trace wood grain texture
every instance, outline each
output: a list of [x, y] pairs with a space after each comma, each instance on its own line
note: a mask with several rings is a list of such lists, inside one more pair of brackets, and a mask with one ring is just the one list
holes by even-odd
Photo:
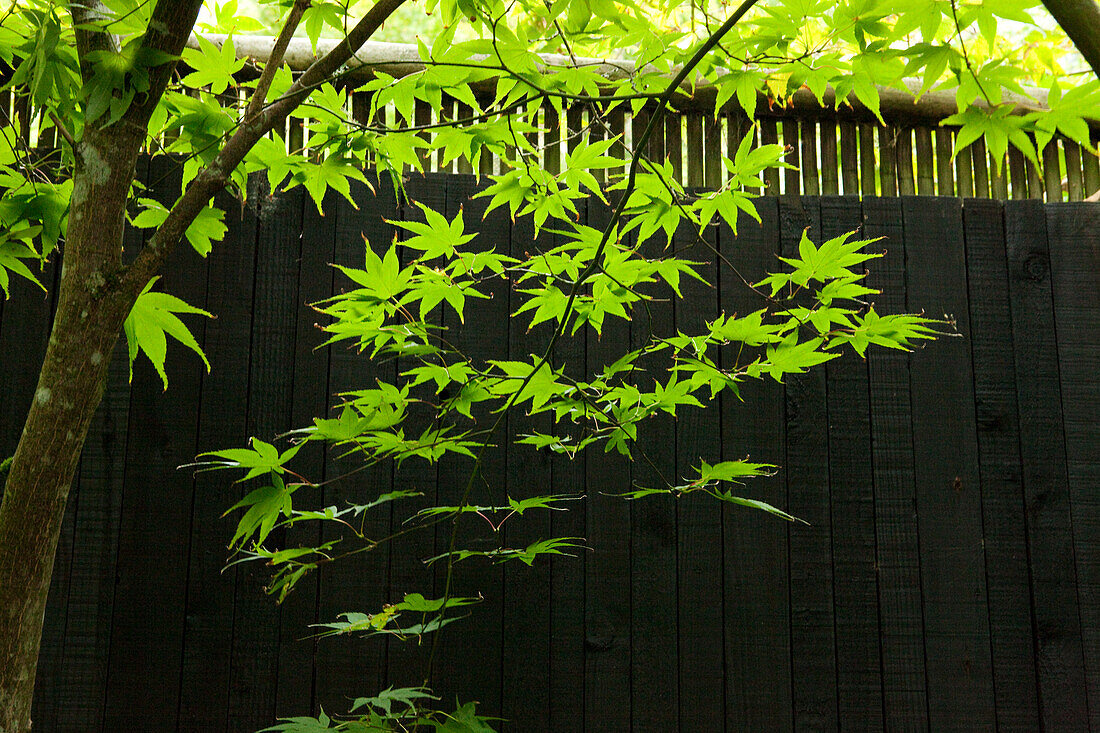
[[[504, 568], [501, 673], [503, 686], [501, 715], [508, 721], [503, 728], [518, 732], [550, 731], [551, 560], [548, 556], [537, 559], [533, 567], [518, 563], [507, 563]], [[513, 410], [507, 418], [507, 463], [506, 484], [508, 496], [517, 499], [569, 492], [567, 487], [555, 487], [551, 478], [551, 451], [517, 443], [521, 436], [535, 432], [549, 434], [553, 428], [551, 414], [527, 416], [524, 410]], [[552, 537], [551, 511], [537, 510], [507, 519], [502, 533], [507, 547], [519, 548]], [[548, 323], [527, 331], [527, 317], [508, 318], [508, 359], [530, 361], [533, 354], [543, 355], [551, 332]], [[518, 260], [535, 255], [537, 244], [532, 220], [526, 217], [511, 223], [509, 243], [496, 246]], [[509, 313], [514, 313], [522, 303], [520, 294], [513, 288], [504, 294]]]
[[[685, 649], [685, 658], [680, 657], [678, 563], [678, 516], [682, 502], [669, 496], [651, 496], [618, 507], [630, 514], [631, 656], [631, 708], [633, 729], [651, 725], [660, 729], [677, 729], [680, 723], [682, 672], [692, 652]], [[647, 419], [640, 427], [629, 477], [635, 487], [662, 488], [677, 479], [677, 420], [670, 415], [660, 414]], [[643, 348], [652, 337], [665, 338], [675, 333], [675, 310], [668, 287], [648, 286], [645, 293], [654, 299], [635, 308], [630, 326], [630, 349]], [[652, 390], [654, 380], [668, 380], [666, 354], [642, 356], [638, 364], [639, 370], [631, 381], [641, 389]], [[665, 240], [658, 236], [641, 245], [641, 254], [648, 258], [659, 258], [664, 252]], [[689, 232], [674, 240], [674, 246], [683, 246], [691, 241]]]
[[[233, 535], [234, 519], [221, 517], [240, 497], [240, 490], [228, 473], [208, 472], [195, 474], [195, 499], [191, 508], [190, 547], [180, 695], [180, 731], [225, 730], [233, 631], [236, 572], [222, 572], [228, 557], [227, 542]], [[203, 376], [199, 416], [197, 447], [201, 452], [245, 445], [248, 439], [247, 413], [240, 396], [249, 394], [252, 324], [258, 224], [253, 208], [238, 208], [239, 216], [226, 217], [228, 229], [223, 245], [211, 254], [205, 308], [219, 318], [207, 327], [205, 351], [212, 364], [211, 372]], [[218, 203], [230, 204], [223, 197]]]
[[[876, 730], [884, 727], [878, 597], [875, 525], [875, 498], [873, 482], [870, 399], [868, 364], [855, 353], [847, 352], [825, 365], [828, 419], [829, 484], [832, 543], [838, 721], [841, 730]], [[862, 228], [863, 222], [862, 206], [854, 197], [826, 197], [821, 199], [821, 238], [828, 239]]]
[[[105, 730], [123, 730], [145, 727], [164, 729], [176, 727], [179, 701], [193, 480], [190, 473], [175, 468], [194, 459], [197, 452], [197, 413], [192, 407], [199, 402], [203, 367], [197, 356], [182, 348], [170, 348], [166, 365], [170, 388], [166, 391], [147, 360], [135, 362], [129, 416], [130, 431], [127, 444], [116, 572], [115, 599], [142, 598], [142, 604], [116, 602], [112, 619], [104, 723]], [[207, 288], [207, 264], [189, 246], [176, 247], [158, 286], [190, 303], [203, 303]], [[172, 200], [178, 193], [180, 171], [168, 160], [150, 168], [150, 187], [158, 201]], [[199, 318], [187, 321], [201, 346], [206, 324]]]
[[[501, 641], [503, 567], [475, 558], [455, 567], [451, 589], [453, 596], [485, 598], [463, 619], [443, 630], [433, 670], [433, 688], [449, 703], [457, 698], [462, 702], [477, 701], [482, 710], [493, 713], [501, 710]], [[476, 354], [482, 360], [506, 358], [508, 351], [508, 309], [507, 284], [495, 277], [480, 288], [491, 298], [468, 301], [465, 323], [449, 307], [443, 310], [442, 322], [448, 342], [465, 354]], [[470, 485], [469, 503], [495, 506], [504, 502], [507, 458], [502, 446], [504, 424], [492, 443], [497, 447], [486, 450], [478, 467], [467, 457], [448, 455], [439, 461], [438, 504], [456, 507]], [[446, 217], [452, 219], [461, 213], [470, 230], [476, 225], [480, 235], [466, 246], [471, 251], [505, 250], [509, 246], [510, 230], [508, 214], [501, 208], [485, 216], [488, 199], [472, 199], [478, 185], [472, 176], [457, 176], [447, 181]], [[447, 521], [437, 526], [435, 555], [447, 552], [453, 531], [458, 531], [456, 548], [487, 549], [497, 546], [501, 538], [481, 516], [468, 514], [455, 523]], [[436, 593], [441, 596], [445, 588], [445, 562], [435, 564]], [[476, 420], [490, 423], [492, 418], [483, 405], [473, 411]], [[502, 324], [483, 328], [482, 324]]]
[[1096, 448], [1096, 427], [1100, 406], [1100, 353], [1093, 330], [1100, 319], [1100, 303], [1095, 295], [1100, 289], [1100, 216], [1096, 203], [1077, 203], [1045, 207], [1050, 251], [1052, 294], [1056, 322], [1066, 459], [1074, 543], [1074, 554], [1090, 729], [1100, 729], [1100, 499], [1096, 496], [1095, 487], [1100, 484], [1100, 461]]
[[[909, 362], [906, 353], [882, 349], [868, 352], [876, 533], [880, 631], [885, 725], [888, 730], [926, 730], [928, 726], [927, 690], [917, 516]], [[905, 231], [900, 199], [865, 198], [863, 202], [864, 227], [862, 237], [882, 237], [867, 249], [884, 255], [869, 265], [868, 286], [882, 291], [873, 300], [880, 313], [906, 313], [906, 264]]]
[[[631, 688], [630, 684], [632, 637], [630, 576], [631, 560], [629, 507], [614, 495], [630, 490], [630, 464], [616, 452], [604, 453], [597, 448], [589, 452], [585, 465], [585, 480], [588, 492], [586, 526], [590, 552], [585, 561], [585, 631], [584, 730], [629, 731], [631, 724]], [[608, 319], [599, 338], [590, 330], [587, 344], [586, 361], [588, 374], [597, 372], [630, 349], [630, 326], [620, 319]], [[610, 209], [601, 202], [590, 200], [587, 215], [587, 226], [602, 230], [609, 220]]]
[[[966, 338], [944, 339], [910, 357], [912, 423], [928, 685], [929, 724], [936, 730], [986, 730], [995, 727], [981, 505], [982, 490], [979, 482], [970, 345]], [[961, 220], [962, 208], [958, 199], [903, 198], [907, 276], [907, 309], [912, 312], [946, 313], [962, 334], [970, 333]]]
[[1016, 411], [1017, 387], [1005, 251], [1005, 221], [1003, 207], [997, 202], [970, 200], [964, 208], [965, 241], [968, 270], [968, 292], [974, 371], [974, 382], [989, 605], [991, 644], [998, 727], [1004, 730], [1036, 730], [1039, 726], [1038, 694], [1033, 647], [1032, 590], [1028, 567], [1027, 524], [1024, 511], [1023, 479], [1021, 473], [1019, 424]]
[[[68, 600], [64, 614], [64, 646], [60, 663], [56, 720], [52, 725], [57, 730], [96, 730], [102, 725], [112, 613], [114, 605], [115, 575], [125, 463], [130, 390], [128, 360], [124, 343], [118, 343], [112, 358], [106, 390], [89, 431], [71, 495], [67, 517], [72, 519], [72, 542]], [[123, 237], [124, 261], [130, 261], [144, 243], [144, 231], [129, 226]], [[143, 183], [148, 180], [148, 161], [143, 158], [138, 161], [135, 178]], [[43, 717], [34, 717], [44, 728], [49, 722]]]
[[[303, 213], [306, 197], [301, 187], [272, 197], [260, 211], [251, 340], [253, 349], [249, 367], [249, 393], [247, 426], [248, 434], [269, 442], [292, 426], [295, 347], [297, 327], [299, 261], [301, 256]], [[258, 562], [236, 567], [236, 592], [234, 606], [234, 632], [230, 662], [228, 730], [235, 731], [275, 719], [280, 646], [280, 609], [265, 592], [270, 570]], [[240, 491], [249, 491], [264, 484], [237, 485]], [[277, 536], [272, 545], [286, 540]]]
[[[678, 613], [680, 730], [721, 730], [725, 720], [723, 632], [723, 561], [722, 506], [710, 496], [696, 495], [678, 499], [677, 526], [678, 548], [676, 574], [678, 598]], [[681, 282], [682, 299], [674, 300], [675, 332], [692, 335], [707, 334], [707, 323], [717, 317], [718, 305], [717, 278], [716, 238], [711, 227], [709, 242], [700, 242], [691, 230], [677, 232], [673, 246], [689, 260], [699, 263], [696, 269], [706, 283], [688, 277]], [[712, 403], [709, 410], [684, 406], [676, 413], [675, 439], [656, 455], [663, 455], [671, 445], [675, 447], [675, 474], [668, 477], [677, 483], [696, 475], [701, 459], [713, 464], [719, 460], [721, 450], [720, 413]], [[664, 382], [670, 377], [667, 373], [656, 373], [655, 377]]]
[[[838, 724], [836, 685], [836, 652], [833, 586], [832, 529], [829, 476], [829, 453], [825, 369], [818, 368], [786, 377], [786, 451], [785, 462], [789, 512], [809, 524], [791, 525], [789, 538], [790, 558], [791, 658], [794, 699], [794, 725], [796, 730], [835, 729]], [[800, 202], [784, 198], [780, 202], [780, 252], [787, 257], [797, 256], [799, 243], [804, 229], [812, 242], [821, 242], [820, 201], [815, 197], [803, 197]]]
[[[363, 268], [367, 247], [382, 258], [393, 243], [397, 228], [384, 221], [405, 219], [389, 176], [372, 182], [374, 192], [361, 184], [352, 188], [359, 208], [335, 194], [322, 222], [307, 214], [306, 224], [332, 231], [333, 244], [330, 261], [348, 268]], [[298, 642], [315, 648], [314, 693], [315, 703], [329, 712], [346, 711], [349, 699], [371, 695], [392, 683], [386, 678], [388, 649], [400, 643], [379, 638], [336, 637]], [[316, 623], [329, 623], [345, 612], [375, 613], [385, 604], [401, 600], [401, 594], [390, 592], [390, 546], [386, 545], [325, 567], [318, 575]], [[313, 372], [325, 389], [321, 395], [312, 392], [311, 398], [322, 402], [315, 414], [336, 418], [342, 413], [343, 392], [376, 388], [378, 380], [396, 383], [398, 363], [383, 356], [372, 358], [351, 341], [343, 341], [322, 349], [327, 360], [315, 360]], [[313, 501], [320, 507], [365, 504], [394, 489], [393, 464], [389, 460], [364, 468], [367, 457], [344, 446], [331, 446], [326, 449], [319, 472], [326, 482]], [[403, 502], [371, 508], [362, 518], [363, 534], [375, 539], [387, 536], [393, 529], [392, 515], [396, 514], [398, 525], [413, 508]], [[322, 526], [321, 541], [340, 540], [344, 552], [360, 547], [360, 541], [334, 524]], [[347, 292], [357, 285], [330, 267], [328, 272], [319, 274], [333, 293]], [[295, 370], [295, 386], [308, 384], [308, 374]], [[308, 349], [320, 341], [303, 333]], [[299, 313], [299, 326], [309, 322], [310, 313]], [[298, 629], [298, 638], [305, 637], [309, 629]], [[302, 247], [314, 246], [308, 236]], [[411, 682], [403, 677], [398, 684]]]
[[1017, 378], [1021, 462], [1028, 534], [1028, 560], [1032, 588], [1035, 649], [1043, 725], [1046, 730], [1085, 729], [1088, 724], [1081, 623], [1077, 591], [1070, 492], [1068, 479], [1058, 351], [1045, 211], [1037, 203], [1021, 203], [1005, 206], [1004, 222], [1008, 243], [1008, 290], [1011, 303], [1013, 348]]
[[[557, 556], [551, 557], [549, 692], [548, 724], [551, 731], [583, 730], [586, 704], [583, 692], [585, 688], [585, 668], [586, 566], [591, 553], [583, 552], [574, 557]], [[583, 453], [572, 459], [555, 453], [550, 462], [550, 478], [555, 492], [582, 495], [581, 501], [571, 502], [567, 510], [551, 513], [552, 537], [587, 537], [586, 521], [587, 505], [591, 498], [585, 478], [588, 454]], [[587, 373], [586, 355], [587, 329], [581, 329], [574, 335], [562, 338], [555, 345], [553, 354], [554, 364], [563, 369], [567, 378], [584, 381]], [[544, 232], [539, 240], [539, 246], [554, 247], [566, 241], [563, 235]], [[578, 211], [582, 221], [587, 221], [587, 199], [578, 202]], [[555, 425], [555, 435], [569, 434], [569, 424], [563, 421]], [[603, 457], [592, 452], [593, 461]]]
[[[788, 524], [762, 512], [731, 505], [723, 510], [725, 691], [727, 731], [758, 730], [791, 731], [793, 724]], [[748, 459], [778, 465], [775, 475], [755, 479], [737, 492], [784, 509], [788, 507], [785, 471], [785, 429], [783, 388], [772, 380], [742, 382], [739, 397], [726, 392], [721, 397], [721, 443], [723, 460]], [[769, 198], [756, 201], [761, 223], [749, 220], [740, 223], [736, 236], [724, 222], [719, 229], [719, 247], [728, 265], [720, 269], [720, 306], [727, 315], [746, 315], [767, 306], [767, 301], [748, 287], [776, 268], [779, 243], [779, 199]], [[738, 348], [733, 344], [721, 352], [722, 368], [734, 368], [738, 363]]]

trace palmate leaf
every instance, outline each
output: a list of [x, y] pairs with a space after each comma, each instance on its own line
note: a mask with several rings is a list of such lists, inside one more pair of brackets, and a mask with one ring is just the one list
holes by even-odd
[[206, 311], [190, 305], [170, 294], [150, 291], [158, 277], [153, 277], [141, 292], [124, 324], [124, 330], [127, 340], [131, 382], [133, 375], [133, 364], [139, 351], [145, 353], [160, 376], [165, 390], [168, 386], [168, 379], [164, 367], [167, 349], [167, 337], [170, 336], [200, 356], [209, 372], [210, 364], [198, 343], [186, 326], [175, 314], [179, 313], [204, 315], [209, 318], [214, 316]]
[[186, 464], [186, 467], [195, 466], [205, 466], [207, 470], [230, 469], [247, 469], [247, 474], [237, 482], [239, 483], [267, 473], [281, 474], [285, 472], [284, 466], [301, 448], [304, 442], [293, 445], [285, 451], [281, 452], [273, 445], [254, 437], [250, 441], [250, 448], [227, 449], [202, 453], [200, 457], [211, 457], [220, 460], [215, 460]]
[[405, 595], [401, 602], [384, 606], [382, 611], [376, 613], [348, 612], [341, 614], [337, 617], [344, 620], [312, 625], [318, 628], [329, 629], [318, 634], [319, 637], [356, 633], [369, 636], [383, 634], [401, 637], [416, 636], [435, 631], [462, 617], [458, 616], [443, 617], [438, 615], [431, 620], [405, 626], [396, 623], [403, 613], [421, 614], [423, 619], [429, 614], [437, 614], [446, 609], [464, 607], [481, 602], [481, 597], [455, 597], [435, 599], [428, 599], [418, 592]]
[[390, 686], [375, 696], [357, 698], [350, 707], [351, 712], [367, 706], [379, 710], [388, 716], [393, 714], [393, 707], [395, 703], [414, 710], [420, 700], [440, 700], [435, 696], [431, 695], [428, 689], [424, 687], [416, 687], [394, 688]]
[[[205, 258], [212, 250], [212, 243], [223, 239], [228, 229], [224, 221], [224, 212], [207, 204], [195, 217], [186, 230], [185, 237], [199, 255]], [[160, 226], [169, 215], [169, 209], [153, 199], [143, 198], [137, 200], [145, 208], [132, 219], [132, 225], [138, 228], [155, 228]]]
[[254, 542], [257, 546], [262, 545], [279, 520], [279, 516], [289, 519], [292, 513], [292, 495], [297, 486], [286, 484], [278, 474], [271, 473], [271, 485], [262, 487], [253, 491], [230, 508], [222, 517], [239, 508], [249, 508], [239, 521], [235, 532], [230, 542], [230, 547], [241, 547], [250, 538], [254, 537]]
[[429, 566], [453, 556], [455, 563], [473, 557], [483, 557], [489, 559], [495, 564], [500, 564], [517, 559], [530, 567], [539, 555], [570, 555], [564, 550], [577, 549], [585, 549], [584, 538], [576, 537], [559, 537], [534, 542], [522, 549], [514, 548], [499, 548], [487, 551], [471, 550], [457, 550], [452, 553], [443, 553], [423, 561]]
[[22, 226], [18, 230], [0, 231], [0, 287], [4, 292], [5, 298], [10, 297], [9, 288], [9, 272], [12, 272], [32, 282], [44, 291], [46, 290], [23, 261], [24, 259], [33, 260], [39, 260], [38, 255], [27, 242], [39, 233], [43, 227], [37, 226]]

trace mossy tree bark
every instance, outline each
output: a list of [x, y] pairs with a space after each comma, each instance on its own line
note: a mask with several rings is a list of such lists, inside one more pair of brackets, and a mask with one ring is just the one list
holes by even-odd
[[[174, 62], [148, 68], [149, 89], [117, 122], [102, 128], [87, 126], [73, 153], [76, 160], [57, 309], [34, 398], [10, 468], [0, 506], [0, 733], [26, 733], [32, 729], [30, 715], [43, 622], [56, 549], [70, 487], [91, 421], [104, 393], [110, 359], [126, 318], [143, 287], [156, 275], [199, 212], [227, 183], [229, 177], [260, 138], [279, 125], [322, 82], [331, 78], [405, 0], [378, 0], [339, 44], [315, 62], [279, 99], [264, 107], [255, 104], [212, 162], [196, 176], [132, 264], [124, 265], [121, 259], [126, 207], [150, 117], [176, 68]], [[203, 0], [158, 0], [142, 42], [144, 47], [177, 59], [195, 23]], [[116, 51], [114, 39], [95, 25], [98, 1], [72, 5], [81, 72], [86, 80], [93, 71], [86, 61], [89, 52]], [[309, 2], [297, 0], [283, 28], [277, 48], [284, 50]], [[281, 50], [268, 61], [272, 68], [279, 67]]]

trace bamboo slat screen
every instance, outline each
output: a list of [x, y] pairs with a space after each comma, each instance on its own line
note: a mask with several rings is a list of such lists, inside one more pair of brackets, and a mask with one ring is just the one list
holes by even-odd
[[[660, 161], [668, 159], [683, 186], [715, 188], [729, 179], [721, 158], [732, 154], [745, 134], [752, 134], [754, 144], [780, 142], [789, 148], [787, 162], [796, 168], [766, 171], [763, 195], [832, 195], [893, 196], [917, 195], [999, 199], [1036, 199], [1048, 202], [1077, 201], [1100, 191], [1100, 161], [1096, 154], [1067, 138], [1055, 137], [1039, 153], [1039, 170], [1014, 147], [998, 165], [981, 140], [955, 153], [956, 127], [898, 123], [885, 125], [826, 108], [813, 110], [760, 109], [755, 127], [739, 110], [716, 115], [701, 111], [666, 111], [663, 131], [652, 140], [647, 155]], [[540, 129], [535, 145], [540, 162], [557, 171], [567, 160], [565, 153], [588, 140], [621, 134], [627, 151], [653, 109], [642, 109], [637, 116], [622, 108], [604, 116], [590, 106], [578, 105], [563, 115], [546, 106], [540, 113]], [[41, 157], [57, 146], [56, 132], [49, 127], [40, 134], [38, 116], [23, 97], [4, 91], [0, 95], [0, 126], [10, 120], [20, 133], [24, 145]], [[393, 106], [378, 110], [372, 118], [370, 94], [354, 92], [349, 94], [348, 117], [365, 125], [402, 127]], [[414, 116], [417, 127], [454, 119], [469, 119], [474, 110], [451, 99], [438, 113], [418, 100]], [[425, 152], [421, 159], [425, 172], [475, 173], [467, 160], [441, 165], [439, 151]], [[308, 132], [300, 118], [291, 118], [282, 134], [291, 150], [308, 149]], [[475, 172], [484, 175], [500, 172], [502, 164], [497, 155], [483, 155]], [[1094, 149], [1100, 141], [1099, 124], [1091, 129]]]

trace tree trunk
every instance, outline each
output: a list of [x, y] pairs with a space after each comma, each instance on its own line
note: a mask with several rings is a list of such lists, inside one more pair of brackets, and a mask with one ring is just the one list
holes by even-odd
[[125, 209], [141, 139], [141, 131], [115, 128], [106, 133], [89, 129], [79, 147], [57, 309], [42, 370], [24, 429], [11, 465], [0, 506], [0, 733], [25, 733], [31, 729], [30, 711], [44, 615], [58, 539], [71, 483], [91, 420], [102, 398], [110, 359], [124, 320], [133, 304], [132, 297], [119, 294], [118, 283]]
[[1096, 77], [1100, 79], [1100, 4], [1095, 0], [1042, 0], [1043, 4], [1070, 38], [1077, 49], [1091, 67]]

